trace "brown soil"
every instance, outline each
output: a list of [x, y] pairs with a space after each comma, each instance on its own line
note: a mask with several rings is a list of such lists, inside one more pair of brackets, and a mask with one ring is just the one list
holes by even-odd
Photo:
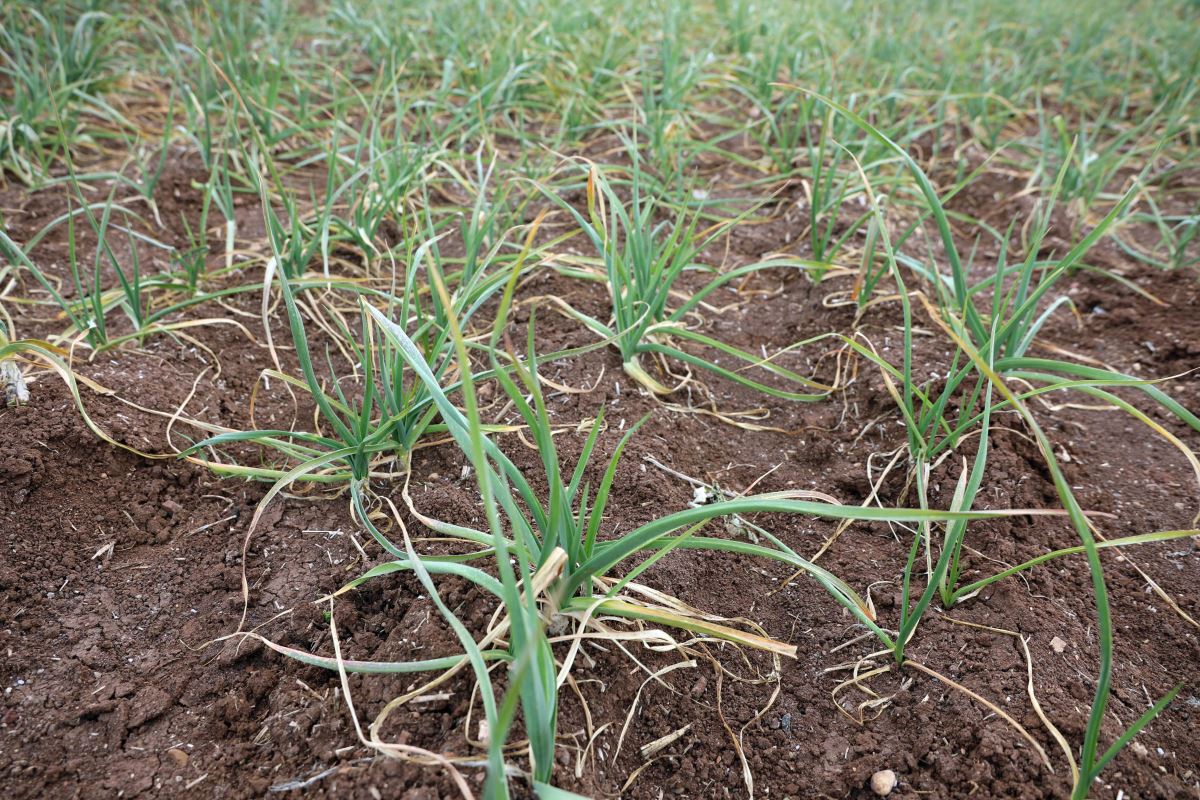
[[[276, 792], [298, 796], [432, 798], [454, 794], [440, 770], [381, 758], [359, 744], [336, 674], [291, 661], [253, 642], [211, 644], [236, 629], [241, 615], [242, 538], [265, 485], [226, 480], [172, 458], [149, 460], [100, 443], [84, 426], [65, 388], [52, 374], [40, 374], [26, 407], [0, 410], [0, 681], [0, 779], [12, 797], [256, 797]], [[648, 681], [650, 674], [685, 658], [678, 652], [593, 647], [575, 664], [580, 693], [563, 692], [557, 784], [596, 796], [744, 797], [747, 793], [735, 739], [744, 751], [758, 797], [870, 797], [869, 778], [888, 768], [900, 777], [893, 798], [1064, 797], [1071, 785], [1065, 759], [1029, 704], [1025, 655], [1014, 636], [953, 623], [952, 619], [1018, 632], [1028, 640], [1037, 699], [1073, 745], [1081, 741], [1096, 670], [1095, 612], [1083, 557], [1057, 561], [994, 586], [950, 613], [931, 612], [911, 647], [912, 658], [1000, 706], [1033, 733], [1055, 766], [1052, 773], [1014, 729], [968, 695], [914, 669], [893, 667], [863, 684], [888, 702], [860, 709], [872, 697], [860, 688], [833, 691], [851, 676], [843, 667], [876, 649], [818, 585], [775, 564], [695, 552], [674, 552], [642, 579], [706, 612], [753, 620], [800, 651], [776, 673], [770, 657], [710, 644], [690, 645], [692, 665]], [[592, 391], [551, 397], [556, 419], [572, 426], [608, 409], [600, 450], [610, 452], [625, 425], [652, 411], [619, 468], [605, 526], [607, 536], [688, 504], [692, 487], [647, 460], [737, 491], [811, 488], [860, 504], [905, 434], [879, 376], [864, 363], [846, 391], [815, 405], [779, 402], [715, 381], [710, 386], [722, 411], [766, 408], [765, 431], [740, 430], [704, 414], [675, 412], [636, 392], [610, 350], [543, 366], [554, 381]], [[1103, 554], [1117, 631], [1116, 677], [1104, 736], [1107, 742], [1178, 681], [1186, 683], [1180, 697], [1105, 771], [1095, 797], [1200, 798], [1200, 645], [1196, 628], [1149, 589], [1148, 575], [1193, 618], [1200, 616], [1200, 552], [1185, 540]], [[220, 360], [220, 377], [195, 378], [211, 361], [194, 345], [160, 336], [76, 366], [118, 396], [84, 395], [90, 414], [116, 439], [143, 450], [170, 454], [164, 419], [139, 412], [116, 398], [171, 412], [187, 399], [191, 416], [246, 427], [249, 395], [268, 360], [266, 350], [229, 325], [192, 331]], [[312, 494], [275, 500], [250, 543], [246, 572], [252, 585], [248, 623], [281, 644], [331, 654], [330, 628], [316, 599], [384, 558], [349, 516], [345, 498]], [[1176, 449], [1118, 412], [1035, 406], [1086, 509], [1111, 514], [1100, 526], [1108, 537], [1190, 526], [1200, 501], [1190, 467]], [[1200, 290], [1196, 273], [1163, 274], [1126, 262], [1105, 246], [1091, 260], [1128, 278], [1164, 302], [1159, 306], [1098, 273], [1081, 271], [1064, 284], [1081, 316], [1061, 312], [1042, 340], [1142, 377], [1175, 375], [1200, 366], [1195, 316]], [[397, 660], [453, 654], [456, 642], [414, 577], [382, 578], [339, 600], [334, 613], [346, 657]], [[705, 322], [714, 333], [751, 350], [854, 327], [853, 310], [821, 301], [849, 284], [841, 279], [815, 286], [797, 275], [771, 274], [755, 282], [764, 293]], [[909, 533], [883, 525], [851, 525], [820, 562], [873, 599], [884, 625], [895, 626]], [[1058, 504], [1036, 449], [1009, 416], [998, 423], [981, 506], [1044, 507]], [[407, 707], [391, 718], [385, 738], [465, 756], [481, 715], [466, 679], [442, 687], [447, 697]], [[1077, 541], [1062, 518], [1024, 517], [978, 524], [970, 529], [967, 579]], [[414, 465], [414, 502], [429, 515], [466, 520], [478, 509], [470, 480], [459, 480], [464, 459], [451, 445], [421, 450]], [[354, 676], [349, 687], [364, 726], [388, 700], [414, 686], [412, 677]], [[810, 556], [835, 528], [822, 520], [765, 517], [755, 521]], [[8, 193], [1, 200], [18, 241], [49, 219], [57, 199]], [[735, 233], [730, 252], [740, 260], [788, 247], [790, 220]], [[524, 298], [556, 293], [587, 310], [604, 307], [599, 288], [546, 274], [523, 288]], [[859, 329], [891, 360], [899, 359], [898, 311], [885, 304], [867, 315]], [[441, 596], [474, 627], [484, 627], [491, 610], [464, 581], [440, 583]], [[543, 350], [587, 342], [577, 325], [543, 307], [536, 318]], [[816, 345], [791, 356], [790, 367], [832, 377], [832, 346]], [[946, 505], [962, 467], [957, 453], [935, 470], [932, 502]], [[950, 356], [940, 337], [918, 336], [917, 364], [928, 375]], [[257, 399], [257, 420], [291, 416], [290, 401], [277, 387]], [[1194, 372], [1169, 383], [1168, 390], [1189, 408], [1200, 408], [1200, 380]], [[17, 328], [25, 336], [50, 333], [63, 325], [21, 308]], [[261, 340], [254, 295], [234, 302], [252, 336]], [[881, 488], [881, 502], [901, 502], [903, 461]], [[645, 764], [639, 748], [686, 726], [688, 730]], [[513, 435], [499, 440], [519, 464], [536, 467], [534, 455]], [[565, 462], [578, 453], [584, 436], [568, 431], [557, 438]], [[1150, 416], [1195, 447], [1197, 434], [1152, 410]], [[465, 769], [477, 789], [483, 767]], [[400, 500], [399, 485], [375, 489]], [[47, 265], [63, 246], [49, 240]], [[601, 726], [578, 772], [582, 749]]]

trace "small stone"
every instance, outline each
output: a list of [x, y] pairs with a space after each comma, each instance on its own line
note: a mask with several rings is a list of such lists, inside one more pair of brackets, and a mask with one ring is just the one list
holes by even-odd
[[176, 748], [171, 748], [167, 750], [167, 755], [177, 768], [181, 769], [187, 766], [190, 757], [182, 749]]
[[1057, 636], [1052, 638], [1050, 644], [1051, 648], [1057, 653], [1063, 653], [1067, 646], [1067, 642]]
[[890, 794], [897, 784], [897, 777], [894, 771], [886, 769], [877, 772], [873, 774], [870, 780], [870, 785], [873, 792], [880, 797], [884, 797]]

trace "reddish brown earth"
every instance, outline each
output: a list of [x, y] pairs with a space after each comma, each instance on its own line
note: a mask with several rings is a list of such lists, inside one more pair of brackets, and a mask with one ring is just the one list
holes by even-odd
[[[153, 461], [103, 444], [84, 426], [63, 384], [50, 373], [39, 373], [28, 406], [0, 411], [0, 683], [0, 780], [11, 797], [396, 797], [412, 800], [454, 795], [440, 770], [379, 758], [358, 742], [336, 674], [288, 660], [253, 642], [212, 642], [239, 628], [243, 537], [265, 485], [227, 480], [170, 457]], [[581, 693], [563, 692], [557, 784], [596, 796], [745, 797], [737, 739], [760, 797], [870, 797], [869, 776], [887, 767], [900, 777], [893, 798], [1064, 797], [1071, 785], [1065, 759], [1030, 706], [1024, 652], [1014, 636], [953, 623], [950, 618], [1020, 633], [1028, 639], [1037, 698], [1074, 747], [1081, 741], [1098, 661], [1090, 580], [1082, 556], [1057, 561], [996, 585], [949, 613], [930, 612], [910, 649], [914, 659], [995, 703], [1026, 727], [1048, 752], [1052, 773], [1014, 729], [968, 695], [915, 670], [893, 668], [865, 684], [888, 701], [852, 721], [868, 695], [854, 687], [832, 695], [852, 663], [875, 649], [819, 585], [772, 562], [676, 551], [641, 578], [705, 612], [752, 620], [799, 650], [776, 671], [769, 657], [714, 644], [691, 644], [687, 653], [588, 646], [573, 673]], [[722, 412], [766, 407], [765, 431], [740, 430], [705, 414], [676, 412], [635, 391], [612, 351], [543, 366], [548, 378], [586, 392], [552, 396], [561, 456], [569, 465], [584, 441], [573, 428], [605, 406], [609, 425], [599, 448], [609, 453], [625, 425], [652, 411], [617, 473], [604, 534], [625, 530], [691, 501], [691, 486], [648, 461], [738, 491], [813, 488], [859, 504], [904, 437], [894, 405], [869, 364], [834, 398], [810, 405], [776, 401], [715, 381], [710, 386]], [[1192, 618], [1200, 617], [1200, 553], [1188, 539], [1103, 554], [1116, 623], [1116, 677], [1103, 739], [1107, 742], [1178, 681], [1181, 695], [1105, 772], [1096, 797], [1200, 798], [1200, 645], [1197, 628], [1148, 588], [1148, 575]], [[193, 331], [220, 358], [220, 376], [199, 348], [161, 336], [75, 366], [117, 394], [112, 398], [83, 390], [89, 414], [118, 440], [149, 452], [170, 454], [164, 421], [118, 401], [173, 412], [182, 402], [193, 417], [245, 428], [249, 395], [269, 359], [263, 347], [229, 325]], [[249, 545], [250, 626], [283, 645], [331, 654], [330, 628], [316, 599], [384, 559], [348, 513], [347, 498], [309, 494], [274, 501]], [[1200, 503], [1195, 475], [1177, 449], [1117, 412], [1035, 406], [1085, 509], [1101, 512], [1106, 537], [1190, 526]], [[1081, 315], [1060, 314], [1042, 340], [1139, 376], [1164, 377], [1200, 367], [1197, 273], [1164, 274], [1128, 263], [1105, 245], [1091, 262], [1119, 271], [1163, 302], [1161, 306], [1094, 272], [1079, 272], [1064, 284]], [[337, 601], [335, 617], [346, 657], [398, 660], [453, 654], [456, 642], [412, 575], [384, 577]], [[852, 309], [822, 302], [849, 287], [844, 278], [814, 286], [799, 275], [769, 274], [753, 285], [764, 292], [705, 321], [711, 332], [751, 350], [856, 327]], [[819, 562], [874, 599], [883, 625], [895, 626], [908, 532], [855, 523]], [[1036, 449], [1011, 416], [998, 420], [981, 507], [1052, 507], [1058, 504]], [[466, 679], [441, 687], [448, 697], [406, 707], [391, 718], [384, 737], [464, 757], [481, 715]], [[1062, 518], [1018, 517], [973, 525], [965, 577], [982, 576], [1077, 540]], [[423, 513], [468, 520], [479, 506], [460, 453], [447, 444], [418, 452], [412, 494]], [[364, 726], [389, 699], [414, 686], [411, 676], [353, 676], [349, 687]], [[787, 247], [795, 207], [773, 223], [734, 233], [730, 253], [742, 260]], [[765, 517], [755, 520], [804, 555], [815, 553], [835, 526], [813, 519]], [[6, 192], [1, 202], [19, 242], [48, 218], [57, 199]], [[523, 287], [524, 298], [555, 293], [599, 314], [605, 299], [598, 287], [545, 274]], [[858, 328], [894, 363], [900, 359], [899, 310], [882, 304], [868, 313]], [[447, 604], [480, 631], [493, 610], [463, 582], [448, 579], [438, 586]], [[543, 351], [588, 341], [578, 326], [543, 306], [536, 319]], [[794, 355], [788, 366], [832, 378], [834, 345], [818, 343]], [[935, 471], [931, 503], [946, 505], [962, 467], [957, 453]], [[941, 337], [917, 336], [917, 364], [928, 375], [950, 356]], [[258, 398], [257, 419], [290, 418], [291, 404], [278, 387]], [[40, 309], [13, 310], [25, 337], [61, 329]], [[1188, 408], [1200, 409], [1200, 378], [1192, 372], [1166, 386]], [[904, 501], [903, 461], [880, 489], [883, 504]], [[254, 295], [233, 303], [252, 336], [261, 342]], [[499, 439], [520, 465], [536, 468], [534, 454], [512, 435]], [[645, 764], [639, 748], [686, 726], [686, 732]], [[1197, 434], [1152, 410], [1151, 416], [1195, 448]], [[696, 663], [648, 681], [649, 674], [687, 658]], [[400, 487], [378, 483], [376, 490], [400, 500]], [[477, 790], [482, 767], [463, 768]], [[173, 428], [174, 448], [193, 431]], [[61, 244], [45, 244], [47, 265]], [[616, 743], [632, 708], [621, 751]]]

